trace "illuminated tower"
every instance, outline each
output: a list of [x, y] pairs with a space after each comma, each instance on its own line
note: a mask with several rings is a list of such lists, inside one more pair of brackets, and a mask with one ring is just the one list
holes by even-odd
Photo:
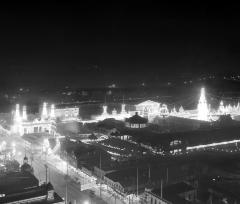
[[48, 117], [47, 110], [47, 104], [45, 101], [43, 104], [42, 115], [42, 119], [46, 119]]
[[51, 118], [55, 118], [55, 105], [53, 103], [51, 106], [50, 116]]
[[225, 114], [225, 108], [223, 102], [224, 101], [220, 101], [219, 110], [218, 109], [219, 113], [220, 114]]
[[121, 114], [124, 115], [127, 113], [125, 107], [127, 105], [123, 104], [121, 106]]
[[23, 106], [22, 120], [26, 121], [27, 119], [27, 110], [26, 106]]
[[22, 119], [20, 115], [20, 108], [19, 104], [16, 104], [16, 109], [14, 114], [13, 123], [12, 129], [13, 133], [19, 134], [21, 131], [21, 125]]
[[208, 119], [209, 112], [207, 103], [205, 95], [205, 88], [201, 88], [201, 93], [200, 98], [198, 104], [198, 119], [201, 120], [207, 121]]
[[16, 104], [16, 108], [14, 118], [14, 123], [19, 125], [19, 124], [22, 120], [21, 116], [20, 115], [20, 108], [19, 104]]
[[107, 106], [105, 105], [103, 105], [103, 111], [102, 115], [107, 115], [108, 114], [107, 111]]
[[111, 114], [116, 116], [117, 114], [117, 110], [114, 108], [112, 112], [113, 113]]

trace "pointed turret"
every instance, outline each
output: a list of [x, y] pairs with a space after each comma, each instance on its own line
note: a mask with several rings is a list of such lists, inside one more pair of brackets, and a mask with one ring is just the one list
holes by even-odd
[[107, 107], [104, 103], [103, 107], [103, 111], [102, 115], [107, 115], [108, 114], [107, 111]]
[[183, 106], [180, 106], [178, 113], [179, 112], [180, 113], [184, 113], [184, 109]]
[[112, 112], [112, 115], [116, 116], [117, 114], [117, 110], [114, 108]]
[[223, 102], [224, 101], [220, 101], [219, 109], [218, 110], [219, 114], [225, 114], [225, 108]]
[[126, 106], [123, 102], [123, 104], [121, 104], [121, 114], [123, 115], [127, 114], [126, 110]]
[[23, 107], [22, 119], [25, 121], [27, 121], [27, 109], [25, 105]]
[[24, 165], [26, 163], [28, 163], [28, 158], [25, 154], [23, 161]]
[[44, 119], [46, 119], [48, 117], [47, 108], [47, 103], [45, 102], [44, 101], [43, 105], [41, 118]]
[[205, 88], [201, 88], [201, 92], [198, 105], [198, 119], [201, 120], [207, 121], [208, 119], [209, 111], [205, 95]]
[[51, 118], [55, 118], [55, 105], [53, 103], [51, 106], [50, 116]]
[[20, 108], [19, 104], [16, 104], [16, 108], [14, 117], [14, 121], [15, 123], [19, 123], [23, 120], [22, 119], [20, 115]]

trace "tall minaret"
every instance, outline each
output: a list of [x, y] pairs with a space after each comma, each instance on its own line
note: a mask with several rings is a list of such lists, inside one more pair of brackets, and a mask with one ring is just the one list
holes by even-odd
[[106, 100], [106, 96], [105, 94], [105, 99], [103, 107], [103, 111], [102, 115], [108, 115], [107, 111], [107, 107], [106, 103], [107, 105]]
[[225, 114], [225, 108], [223, 102], [224, 101], [220, 101], [219, 110], [218, 109], [219, 113], [220, 114]]
[[203, 120], [207, 121], [208, 119], [209, 111], [205, 95], [205, 88], [201, 88], [201, 93], [198, 105], [198, 118], [199, 120]]
[[124, 115], [127, 113], [126, 110], [125, 106], [126, 108], [126, 104], [124, 102], [124, 96], [123, 98], [123, 103], [121, 105], [121, 114]]
[[51, 106], [50, 116], [51, 118], [55, 118], [55, 105], [53, 103]]
[[19, 104], [16, 104], [16, 108], [14, 117], [14, 121], [15, 123], [19, 123], [23, 120], [22, 119], [20, 115], [20, 108]]
[[23, 107], [22, 119], [25, 121], [27, 120], [27, 109], [25, 105]]
[[47, 103], [45, 102], [43, 103], [42, 116], [41, 114], [42, 119], [46, 119], [48, 117], [47, 108]]
[[103, 107], [103, 111], [102, 115], [107, 115], [108, 114], [107, 111], [107, 107], [104, 103]]

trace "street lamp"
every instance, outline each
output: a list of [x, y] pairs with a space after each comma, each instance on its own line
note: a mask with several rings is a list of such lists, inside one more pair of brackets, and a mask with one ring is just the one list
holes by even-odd
[[11, 145], [12, 147], [12, 156], [15, 156], [16, 152], [16, 145], [13, 141]]

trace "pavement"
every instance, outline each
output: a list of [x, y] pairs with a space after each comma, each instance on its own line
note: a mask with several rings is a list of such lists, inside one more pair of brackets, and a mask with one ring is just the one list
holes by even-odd
[[[68, 177], [68, 179], [66, 179], [66, 174], [62, 172], [58, 169], [55, 166], [53, 162], [52, 164], [50, 159], [49, 163], [47, 160], [48, 172], [48, 181], [50, 181], [54, 187], [55, 191], [63, 198], [65, 198], [66, 197], [66, 193], [67, 191], [67, 201], [72, 203], [73, 204], [82, 204], [88, 201], [88, 203], [95, 204], [107, 204], [104, 200], [97, 196], [87, 191], [81, 191], [80, 188], [80, 184], [76, 182], [72, 179]], [[33, 166], [34, 170], [34, 175], [38, 178], [40, 183], [46, 181], [46, 169], [45, 165], [46, 163], [45, 156], [41, 155], [33, 155], [33, 159], [32, 161], [30, 160], [31, 156], [31, 153], [24, 148], [24, 144], [21, 138], [10, 138], [12, 139], [7, 139], [7, 143], [11, 143], [13, 140], [16, 144], [16, 153], [15, 158], [21, 165], [23, 162], [23, 158], [25, 153], [29, 160], [29, 163]]]
[[[46, 182], [46, 169], [45, 165], [47, 165], [48, 172], [47, 179], [51, 182], [54, 187], [55, 191], [64, 199], [67, 191], [67, 201], [73, 204], [83, 204], [87, 203], [92, 204], [123, 204], [125, 203], [134, 204], [138, 202], [130, 200], [124, 200], [117, 195], [113, 190], [105, 185], [102, 185], [101, 189], [101, 198], [100, 195], [100, 185], [96, 183], [96, 178], [89, 176], [82, 172], [78, 169], [77, 170], [70, 166], [68, 166], [68, 173], [69, 177], [66, 177], [67, 170], [66, 172], [67, 167], [66, 163], [62, 160], [56, 155], [50, 155], [46, 156], [41, 154], [36, 154], [32, 155], [30, 151], [25, 148], [24, 142], [21, 138], [17, 137], [6, 138], [6, 142], [10, 144], [14, 141], [16, 145], [16, 152], [15, 159], [22, 165], [24, 155], [28, 156], [29, 162], [34, 168], [34, 175], [38, 178], [40, 182]], [[88, 185], [89, 189], [81, 191], [80, 183], [83, 185]], [[75, 180], [77, 176], [78, 180]]]

